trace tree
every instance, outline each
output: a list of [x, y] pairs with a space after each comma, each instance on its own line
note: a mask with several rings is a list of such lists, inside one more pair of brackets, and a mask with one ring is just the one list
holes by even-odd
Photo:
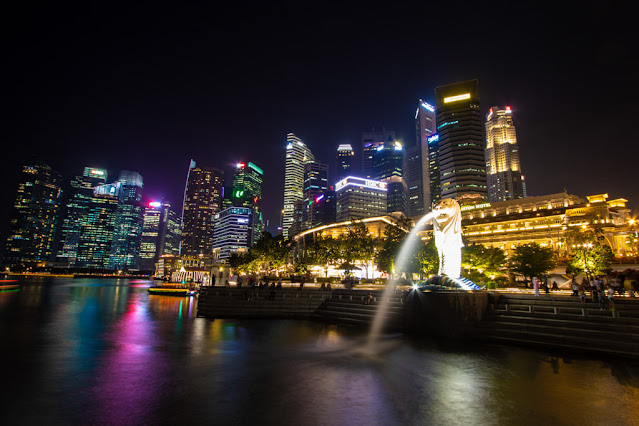
[[407, 235], [407, 230], [412, 228], [413, 224], [410, 219], [402, 217], [398, 220], [396, 224], [390, 224], [386, 226], [381, 240], [380, 247], [375, 256], [375, 260], [377, 265], [378, 270], [386, 272], [390, 274], [393, 270], [395, 259], [399, 251], [399, 250]]
[[292, 244], [290, 239], [284, 239], [283, 235], [274, 236], [268, 232], [264, 232], [261, 237], [250, 249], [247, 257], [243, 259], [246, 261], [240, 265], [240, 267], [252, 272], [263, 270], [271, 271], [272, 270], [278, 270], [288, 262]]
[[510, 267], [512, 271], [532, 280], [532, 277], [543, 275], [553, 269], [556, 264], [552, 248], [546, 247], [542, 247], [536, 243], [530, 243], [521, 245], [516, 247], [510, 261]]
[[318, 235], [316, 236], [314, 244], [308, 247], [307, 250], [308, 255], [312, 264], [321, 265], [324, 269], [325, 275], [327, 278], [330, 266], [338, 264], [341, 258], [340, 247], [341, 243], [339, 239], [334, 239], [329, 237], [325, 238]]
[[488, 278], [493, 279], [506, 273], [505, 267], [507, 264], [507, 256], [503, 249], [496, 247], [485, 247], [480, 244], [474, 244], [469, 246], [465, 246], [462, 250], [462, 267], [466, 269], [470, 272], [475, 271], [479, 274], [480, 278]]
[[611, 248], [607, 245], [602, 245], [589, 243], [573, 249], [573, 254], [566, 268], [566, 273], [573, 276], [573, 277], [582, 273], [585, 275], [587, 280], [591, 280], [593, 276], [607, 275], [612, 271], [611, 267], [611, 263], [614, 259], [614, 255]]
[[419, 273], [423, 275], [436, 274], [439, 268], [439, 257], [437, 249], [435, 245], [435, 241], [431, 238], [426, 244], [421, 245], [416, 252], [415, 257], [419, 266]]
[[342, 257], [345, 261], [346, 266], [353, 265], [353, 268], [343, 268], [347, 270], [347, 275], [349, 275], [350, 269], [353, 269], [356, 262], [362, 263], [366, 265], [366, 275], [368, 278], [368, 265], [375, 255], [375, 243], [373, 239], [369, 234], [365, 224], [361, 222], [357, 222], [349, 227], [347, 235], [343, 238], [342, 251]]

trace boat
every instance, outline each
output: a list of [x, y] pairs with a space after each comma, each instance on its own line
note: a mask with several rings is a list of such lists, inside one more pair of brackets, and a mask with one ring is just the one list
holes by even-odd
[[198, 294], [198, 287], [192, 284], [172, 283], [162, 283], [162, 284], [150, 287], [149, 286], [148, 293], [156, 295], [166, 295], [184, 297], [189, 297], [194, 296]]

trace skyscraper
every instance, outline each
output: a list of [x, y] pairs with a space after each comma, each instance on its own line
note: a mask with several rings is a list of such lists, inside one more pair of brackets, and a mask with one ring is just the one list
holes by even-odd
[[74, 265], [75, 268], [98, 269], [108, 270], [113, 269], [114, 239], [120, 204], [122, 182], [114, 182], [116, 183], [97, 185], [92, 190], [92, 196], [86, 200], [86, 207], [81, 211], [82, 215], [77, 219], [80, 227], [77, 249], [77, 254]]
[[352, 176], [352, 160], [354, 153], [352, 146], [349, 144], [339, 144], [337, 151], [337, 179], [333, 181], [339, 181], [343, 179], [348, 176]]
[[234, 252], [239, 252], [246, 251], [253, 245], [254, 229], [252, 223], [255, 211], [249, 207], [230, 207], [220, 212], [215, 214], [215, 225], [213, 243], [213, 250], [217, 252], [218, 258], [222, 260], [226, 259]]
[[401, 212], [406, 213], [406, 197], [407, 187], [404, 178], [404, 173], [403, 169], [404, 163], [404, 150], [401, 142], [389, 138], [383, 145], [378, 146], [373, 155], [373, 164], [372, 171], [373, 179], [386, 183], [387, 205], [387, 212]]
[[[66, 205], [66, 213], [62, 222], [62, 236], [59, 249], [57, 255], [58, 260], [67, 264], [68, 267], [75, 267], [77, 258], [81, 235], [83, 231], [83, 225], [89, 217], [89, 214], [94, 197], [93, 191], [95, 187], [106, 184], [107, 171], [103, 169], [85, 167], [82, 175], [74, 177], [70, 183], [70, 195]], [[102, 236], [102, 244], [107, 236]], [[110, 239], [108, 248], [110, 253]]]
[[433, 202], [443, 198], [455, 198], [462, 202], [463, 198], [483, 198], [487, 197], [486, 182], [486, 163], [484, 153], [484, 144], [480, 111], [478, 81], [473, 79], [468, 81], [441, 86], [435, 89], [436, 97], [436, 121], [438, 138], [430, 137], [432, 141], [429, 145], [429, 157], [431, 192], [431, 198]]
[[284, 203], [282, 213], [282, 230], [285, 238], [291, 237], [289, 230], [295, 221], [296, 213], [296, 203], [298, 203], [298, 211], [302, 205], [304, 194], [303, 195], [304, 181], [304, 167], [306, 163], [315, 160], [314, 156], [305, 144], [294, 133], [288, 133], [287, 138], [285, 167], [284, 190]]
[[430, 194], [429, 159], [428, 138], [432, 136], [435, 132], [435, 124], [436, 120], [435, 109], [432, 105], [420, 100], [417, 109], [415, 117], [416, 140], [414, 145], [406, 147], [406, 153], [405, 178], [408, 190], [407, 193], [407, 213], [410, 217], [423, 215], [430, 210]]
[[19, 179], [17, 195], [9, 226], [9, 233], [6, 244], [4, 260], [6, 264], [13, 265], [19, 263], [41, 262], [49, 260], [54, 252], [54, 241], [61, 205], [61, 175], [53, 170], [47, 165], [40, 163], [24, 165]]
[[362, 133], [362, 165], [361, 176], [368, 179], [373, 179], [373, 156], [379, 146], [383, 146], [387, 140], [396, 140], [395, 132], [382, 129], [382, 131], [377, 131], [374, 129], [370, 132], [366, 132]]
[[161, 255], [167, 255], [178, 256], [181, 234], [180, 218], [168, 203], [156, 202], [151, 202], [145, 209], [141, 241], [140, 256], [140, 269], [148, 271], [154, 270], [155, 264]]
[[526, 197], [525, 181], [521, 171], [515, 128], [512, 117], [512, 109], [508, 106], [502, 108], [494, 105], [486, 116], [486, 146], [485, 153], [488, 193], [488, 202], [503, 201]]
[[208, 255], [212, 253], [213, 245], [213, 235], [214, 215], [221, 210], [223, 179], [223, 171], [212, 167], [199, 167], [192, 160], [187, 177], [183, 207], [183, 227], [180, 254], [192, 256], [199, 255]]
[[142, 198], [143, 178], [139, 173], [125, 170], [120, 172], [118, 181], [120, 185], [119, 202], [114, 231], [111, 261], [111, 265], [110, 269], [117, 270], [137, 270], [139, 267], [141, 238], [143, 225], [143, 216], [144, 210], [141, 203]]
[[246, 163], [237, 163], [230, 198], [230, 206], [251, 208], [254, 212], [251, 218], [253, 229], [254, 240], [256, 241], [260, 238], [263, 226], [262, 205], [263, 171], [258, 166], [251, 162]]
[[336, 218], [337, 222], [361, 219], [368, 217], [372, 217], [386, 215], [387, 211], [387, 183], [355, 177], [347, 177], [336, 184], [335, 188], [336, 200]]
[[322, 223], [322, 211], [319, 204], [315, 201], [328, 190], [328, 165], [313, 161], [305, 163], [305, 172], [303, 196], [302, 216], [302, 230], [308, 229], [316, 226]]

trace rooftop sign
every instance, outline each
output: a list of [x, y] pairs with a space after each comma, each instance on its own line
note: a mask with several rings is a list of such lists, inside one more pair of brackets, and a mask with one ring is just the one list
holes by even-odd
[[338, 191], [349, 185], [354, 186], [364, 187], [386, 191], [387, 189], [387, 183], [383, 182], [355, 177], [349, 176], [338, 182], [335, 186], [335, 190]]
[[466, 99], [470, 99], [471, 96], [470, 93], [467, 93], [463, 94], [444, 98], [444, 103], [448, 103], [462, 100]]

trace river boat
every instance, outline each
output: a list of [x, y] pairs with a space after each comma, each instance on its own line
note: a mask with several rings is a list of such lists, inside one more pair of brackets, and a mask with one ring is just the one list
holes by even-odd
[[198, 287], [192, 284], [172, 283], [162, 283], [162, 284], [150, 287], [149, 286], [148, 293], [156, 295], [165, 295], [183, 297], [187, 297], [196, 296], [198, 293]]

